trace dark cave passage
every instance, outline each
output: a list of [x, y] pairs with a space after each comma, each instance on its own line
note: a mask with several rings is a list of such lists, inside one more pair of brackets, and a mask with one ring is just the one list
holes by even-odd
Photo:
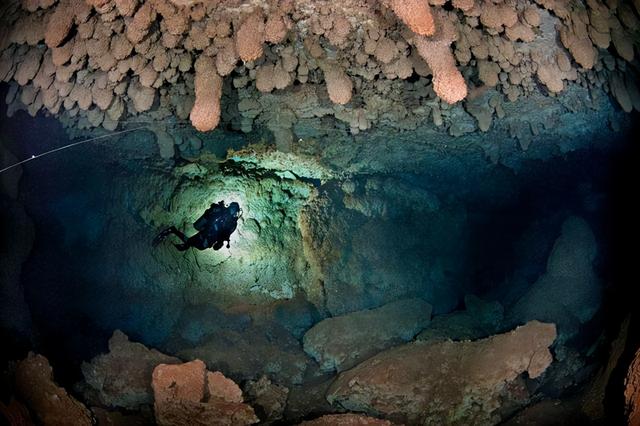
[[[328, 315], [338, 315], [355, 310], [375, 308], [398, 298], [421, 297], [434, 306], [434, 313], [441, 315], [465, 308], [465, 295], [471, 294], [490, 301], [499, 301], [507, 312], [546, 270], [548, 257], [567, 216], [584, 217], [598, 241], [598, 275], [612, 277], [610, 247], [615, 246], [608, 223], [620, 214], [615, 209], [612, 174], [620, 171], [614, 155], [591, 150], [527, 164], [517, 175], [509, 171], [487, 175], [496, 191], [487, 191], [484, 183], [456, 182], [456, 177], [409, 174], [354, 176], [347, 184], [330, 181], [318, 188], [331, 200], [330, 212], [316, 217], [320, 223], [331, 222], [324, 231], [340, 238], [341, 257], [328, 264], [326, 277], [336, 276], [334, 284], [327, 281], [324, 288], [337, 293], [319, 306], [321, 314], [303, 314], [303, 318], [287, 315], [275, 322], [280, 329], [298, 328], [303, 332]], [[193, 281], [204, 277], [185, 269], [176, 274], [187, 278], [187, 287], [176, 285], [157, 290], [157, 274], [165, 274], [161, 258], [154, 258], [150, 240], [157, 228], [141, 218], [135, 206], [157, 203], [154, 193], [140, 186], [166, 179], [166, 174], [144, 158], [115, 163], [107, 146], [86, 145], [27, 164], [21, 180], [20, 200], [35, 225], [36, 239], [21, 276], [33, 324], [36, 349], [47, 355], [56, 369], [59, 382], [69, 386], [81, 379], [80, 363], [106, 351], [106, 342], [114, 329], [120, 329], [136, 341], [177, 352], [190, 343], [183, 336], [194, 335], [191, 344], [227, 328], [239, 330], [241, 336], [274, 332], [267, 327], [263, 329], [254, 315], [230, 315], [213, 291], [206, 301], [189, 302], [189, 290], [204, 285]], [[37, 149], [42, 132], [57, 133], [49, 120], [40, 118], [29, 132], [20, 134], [19, 154]], [[592, 345], [602, 331], [597, 328], [584, 334], [588, 340], [579, 342], [580, 349]], [[276, 232], [270, 245], [299, 236], [300, 231], [294, 225], [289, 236]], [[362, 282], [343, 283], [345, 268]], [[262, 260], [268, 269], [283, 260], [274, 257]], [[603, 283], [603, 292], [612, 294], [611, 283]], [[214, 279], [218, 271], [211, 268], [207, 274]], [[431, 286], [444, 286], [440, 292], [431, 290]], [[203, 268], [197, 261], [187, 268]], [[308, 277], [292, 275], [301, 283]], [[178, 307], [166, 312], [168, 302]], [[185, 330], [176, 341], [177, 328]], [[209, 309], [202, 324], [202, 309]], [[191, 185], [190, 181], [181, 179], [181, 185]], [[23, 127], [18, 119], [13, 129]], [[190, 256], [171, 254], [178, 259]], [[590, 326], [602, 327], [601, 321]]]
[[473, 1], [435, 2], [388, 0], [208, 2], [188, 0], [8, 0], [0, 6], [0, 181], [0, 424], [88, 425], [375, 425], [640, 425], [640, 329], [635, 288], [638, 224], [638, 149], [640, 1]]

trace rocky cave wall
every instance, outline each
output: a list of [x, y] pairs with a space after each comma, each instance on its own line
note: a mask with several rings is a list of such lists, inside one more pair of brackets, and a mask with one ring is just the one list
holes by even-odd
[[[129, 341], [125, 335], [115, 332], [109, 344], [110, 352], [82, 365], [81, 400], [95, 407], [79, 417], [109, 416], [105, 408], [138, 409], [153, 403], [158, 420], [227, 405], [243, 403], [196, 394], [194, 399], [168, 405], [160, 376], [179, 378], [184, 373], [211, 384], [213, 371], [222, 371], [243, 385], [255, 408], [262, 388], [279, 398], [273, 417], [267, 411], [256, 411], [263, 421], [284, 416], [289, 421], [353, 408], [396, 421], [425, 421], [424, 399], [432, 386], [452, 397], [432, 405], [439, 418], [493, 424], [540, 398], [562, 397], [584, 384], [598, 361], [591, 348], [600, 348], [593, 331], [599, 327], [602, 290], [597, 263], [602, 252], [602, 204], [609, 200], [592, 178], [609, 172], [606, 159], [629, 134], [633, 115], [624, 114], [640, 107], [635, 55], [640, 5], [636, 1], [224, 1], [225, 2], [150, 0], [13, 0], [2, 4], [0, 79], [7, 83], [7, 113], [13, 119], [56, 117], [71, 137], [131, 132], [34, 168], [27, 166], [19, 191], [21, 168], [1, 175], [9, 227], [25, 235], [18, 254], [0, 260], [4, 280], [13, 287], [2, 286], [19, 315], [10, 314], [17, 333], [36, 331], [36, 345], [60, 365], [78, 365], [102, 351], [113, 330], [122, 328], [133, 339], [162, 350], [169, 356]], [[238, 201], [245, 211], [229, 250], [176, 253], [169, 241], [153, 250], [149, 242], [161, 226], [175, 225], [186, 231], [210, 203]], [[469, 370], [497, 368], [496, 382], [462, 374], [459, 380], [474, 389], [471, 406], [436, 367], [410, 378], [421, 377], [413, 398], [397, 398], [413, 365], [405, 352], [434, 358], [434, 365], [447, 364], [428, 348], [435, 343], [447, 360], [447, 354], [467, 354]], [[502, 245], [514, 251], [483, 278], [475, 268], [491, 256], [477, 249], [493, 230], [512, 236]], [[518, 227], [506, 220], [478, 233], [478, 225], [496, 212], [507, 216], [524, 188], [538, 187]], [[42, 357], [27, 357], [19, 368], [24, 382], [36, 378], [67, 402], [64, 391], [51, 385], [51, 368]], [[2, 166], [68, 141], [42, 140], [38, 145], [17, 140], [2, 152]], [[379, 389], [375, 363], [403, 368], [393, 384], [397, 388]], [[486, 348], [518, 353], [495, 364], [481, 356]], [[590, 417], [603, 417], [603, 386], [592, 385], [591, 394], [599, 396]], [[158, 364], [202, 359], [184, 365], [184, 370], [160, 369], [151, 375]], [[253, 410], [242, 405], [229, 405], [251, 423]], [[351, 388], [354, 376], [366, 386], [366, 392]], [[627, 403], [634, 410], [633, 375]], [[108, 388], [121, 379], [130, 389]], [[118, 370], [131, 362], [131, 377]], [[43, 400], [26, 397], [32, 409]], [[380, 408], [385, 397], [395, 402]]]
[[[607, 150], [616, 151], [615, 134], [608, 127], [613, 119], [625, 124], [625, 116], [606, 107], [594, 113], [574, 113], [554, 102], [550, 114], [565, 123], [571, 116], [582, 126], [591, 118], [591, 138], [569, 134], [575, 123], [557, 128], [566, 138], [553, 137], [553, 129], [543, 130], [530, 150], [522, 151], [515, 140], [502, 150], [496, 165], [481, 147], [468, 149], [466, 143], [482, 144], [478, 135], [439, 139], [448, 148], [436, 150], [427, 127], [406, 138], [405, 149], [424, 154], [405, 171], [396, 171], [408, 155], [389, 141], [379, 147], [391, 147], [389, 157], [367, 147], [319, 141], [304, 143], [305, 152], [280, 152], [263, 145], [241, 146], [234, 134], [218, 131], [202, 137], [194, 160], [172, 164], [160, 160], [154, 132], [136, 131], [115, 142], [120, 149], [115, 156], [112, 142], [91, 145], [24, 167], [19, 200], [25, 203], [40, 236], [22, 274], [27, 299], [39, 337], [38, 347], [49, 354], [76, 354], [73, 360], [52, 357], [56, 365], [85, 362], [76, 397], [91, 406], [132, 409], [130, 389], [112, 389], [110, 380], [145, 383], [156, 364], [200, 359], [210, 371], [221, 371], [247, 388], [263, 374], [289, 392], [279, 414], [292, 423], [306, 416], [357, 408], [380, 416], [376, 403], [348, 388], [345, 368], [357, 366], [371, 396], [378, 392], [369, 361], [397, 365], [404, 351], [419, 353], [441, 339], [476, 340], [506, 332], [533, 318], [555, 323], [553, 330], [539, 325], [467, 345], [442, 343], [437, 350], [470, 353], [473, 369], [483, 365], [483, 347], [507, 347], [531, 329], [544, 347], [518, 345], [517, 363], [553, 343], [553, 361], [534, 389], [525, 391], [522, 368], [501, 368], [510, 387], [465, 376], [481, 408], [466, 409], [456, 390], [437, 380], [439, 390], [453, 394], [449, 403], [436, 407], [441, 413], [457, 409], [462, 422], [476, 417], [491, 425], [541, 396], [556, 396], [585, 382], [595, 360], [587, 351], [595, 337], [581, 334], [596, 323], [602, 282], [595, 279], [594, 235], [603, 232], [598, 227], [608, 165], [592, 161], [603, 153], [601, 134], [608, 135]], [[523, 218], [522, 241], [509, 241], [522, 248], [512, 276], [496, 283], [488, 303], [474, 297], [467, 264], [474, 264], [469, 248], [478, 211], [499, 212], [526, 187], [539, 189], [529, 216]], [[169, 241], [154, 250], [149, 243], [159, 228], [174, 223], [186, 231], [210, 202], [239, 200], [245, 211], [230, 251], [176, 253]], [[121, 375], [122, 356], [139, 347], [138, 340], [167, 354], [138, 364], [138, 354], [127, 360], [146, 376]], [[403, 400], [383, 414], [389, 419], [420, 419], [425, 413]], [[116, 332], [110, 343], [110, 354], [90, 361], [117, 327], [125, 330], [132, 342]], [[32, 141], [18, 138], [10, 146], [21, 158]], [[37, 357], [23, 362], [34, 369], [27, 378], [49, 367]], [[137, 409], [155, 401], [146, 383]], [[337, 166], [339, 146], [351, 171], [343, 174]], [[420, 398], [435, 381], [426, 380], [415, 394]], [[512, 404], [496, 412], [493, 407], [498, 400]], [[372, 140], [383, 140], [384, 131], [371, 131]], [[325, 149], [337, 156], [318, 156]], [[553, 305], [545, 295], [554, 290]], [[379, 397], [395, 399], [395, 391]], [[398, 392], [405, 388], [399, 375]], [[29, 119], [21, 112], [14, 120]], [[410, 360], [402, 368], [413, 369]]]
[[[290, 150], [304, 134], [304, 123], [331, 116], [355, 134], [373, 127], [390, 126], [400, 131], [413, 129], [427, 121], [455, 135], [488, 130], [495, 118], [505, 119], [510, 102], [540, 94], [553, 97], [576, 85], [586, 89], [585, 99], [597, 100], [610, 93], [627, 113], [640, 104], [634, 53], [639, 20], [637, 2], [489, 1], [419, 2], [382, 1], [314, 2], [300, 1], [264, 2], [136, 1], [94, 0], [76, 3], [68, 1], [11, 1], [3, 6], [1, 79], [12, 83], [6, 99], [10, 105], [9, 114], [23, 107], [33, 115], [42, 110], [59, 117], [73, 131], [100, 127], [109, 130], [146, 122], [157, 132], [162, 156], [173, 156], [180, 143], [166, 127], [189, 119], [196, 129], [207, 132], [222, 122], [225, 127], [248, 132], [257, 127], [271, 131], [280, 150]], [[539, 123], [521, 123], [517, 120], [508, 127], [512, 135], [523, 134], [522, 146], [526, 150], [530, 134], [537, 135]]]

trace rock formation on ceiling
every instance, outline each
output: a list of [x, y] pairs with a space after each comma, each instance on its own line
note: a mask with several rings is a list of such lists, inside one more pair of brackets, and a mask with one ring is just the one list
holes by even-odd
[[[345, 1], [276, 0], [247, 2], [234, 1], [122, 0], [13, 0], [2, 6], [0, 33], [0, 80], [12, 83], [6, 99], [11, 106], [9, 113], [22, 108], [34, 116], [40, 109], [59, 117], [68, 126], [75, 129], [105, 128], [110, 131], [133, 122], [154, 123], [161, 133], [166, 121], [190, 121], [198, 131], [209, 131], [221, 122], [227, 127], [248, 132], [257, 124], [268, 127], [281, 147], [294, 142], [292, 127], [297, 120], [330, 116], [346, 123], [354, 134], [379, 124], [407, 130], [431, 119], [436, 126], [456, 119], [456, 114], [446, 113], [460, 100], [484, 132], [490, 127], [493, 115], [503, 116], [502, 100], [513, 101], [540, 91], [554, 96], [572, 83], [588, 88], [595, 98], [601, 90], [613, 94], [624, 111], [640, 110], [640, 91], [636, 82], [637, 68], [634, 61], [635, 38], [640, 27], [640, 4], [614, 1], [507, 0]], [[481, 95], [493, 87], [503, 96], [487, 100]]]

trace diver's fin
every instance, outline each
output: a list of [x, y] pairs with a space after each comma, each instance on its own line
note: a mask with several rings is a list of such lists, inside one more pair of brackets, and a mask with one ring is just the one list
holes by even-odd
[[152, 244], [153, 247], [157, 247], [166, 237], [167, 235], [160, 233], [153, 239]]
[[161, 242], [165, 240], [167, 236], [173, 232], [173, 227], [169, 227], [160, 232], [153, 240], [152, 242], [152, 246], [154, 247], [158, 246]]

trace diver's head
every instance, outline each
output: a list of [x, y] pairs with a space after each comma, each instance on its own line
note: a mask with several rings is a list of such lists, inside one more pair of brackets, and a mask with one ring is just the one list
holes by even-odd
[[236, 202], [231, 202], [228, 208], [229, 213], [235, 217], [238, 217], [240, 214], [240, 207], [238, 203]]

